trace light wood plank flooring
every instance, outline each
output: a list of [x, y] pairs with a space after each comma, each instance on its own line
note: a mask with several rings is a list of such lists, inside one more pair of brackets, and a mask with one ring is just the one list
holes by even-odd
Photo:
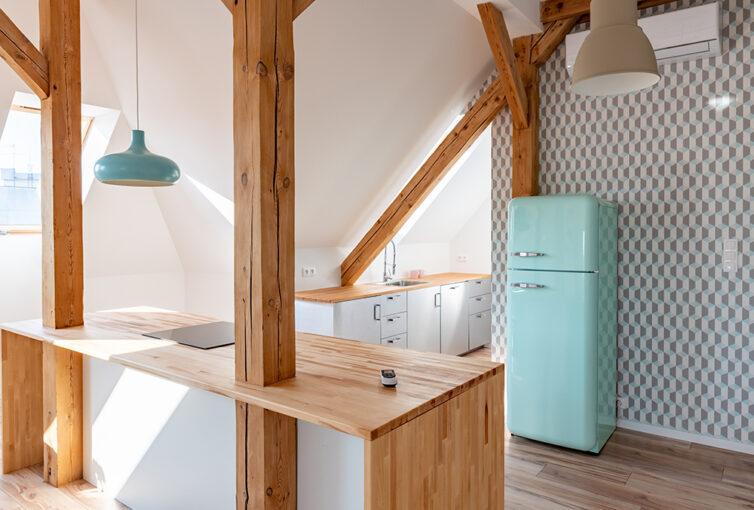
[[[754, 456], [742, 454], [622, 429], [618, 429], [599, 455], [577, 452], [516, 437], [507, 437], [506, 445], [505, 509], [534, 510], [578, 509], [661, 510], [721, 510], [754, 509]], [[469, 356], [485, 358], [491, 357], [490, 348], [484, 348], [473, 352]]]
[[[675, 440], [619, 429], [608, 442], [599, 456], [577, 452], [515, 437], [507, 437], [506, 444], [505, 508], [519, 510], [608, 510], [721, 510], [754, 509], [754, 457]], [[127, 507], [99, 493], [96, 488], [84, 481], [75, 482], [59, 490], [42, 482], [42, 466], [37, 466], [0, 476], [0, 510], [33, 509], [72, 509], [95, 510], [123, 509]], [[470, 356], [489, 358], [491, 354], [487, 347], [474, 352]]]

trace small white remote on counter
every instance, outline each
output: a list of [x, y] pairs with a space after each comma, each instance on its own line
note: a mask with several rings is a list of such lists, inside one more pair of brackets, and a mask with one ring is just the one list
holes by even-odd
[[383, 386], [388, 387], [393, 387], [397, 386], [398, 381], [397, 376], [394, 370], [390, 369], [382, 369], [381, 372], [381, 379]]

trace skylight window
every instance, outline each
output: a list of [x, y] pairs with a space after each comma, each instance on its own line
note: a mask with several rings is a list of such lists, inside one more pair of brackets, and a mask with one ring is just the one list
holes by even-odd
[[[41, 168], [41, 109], [13, 103], [8, 113], [0, 140], [0, 230], [7, 232], [32, 232], [39, 231], [41, 222], [41, 192], [40, 188]], [[93, 120], [91, 116], [82, 116], [82, 143], [85, 141]]]

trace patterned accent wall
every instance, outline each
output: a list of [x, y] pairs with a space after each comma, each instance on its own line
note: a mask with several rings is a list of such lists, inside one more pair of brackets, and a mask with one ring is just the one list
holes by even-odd
[[[562, 44], [540, 71], [541, 111], [540, 194], [590, 193], [619, 204], [618, 395], [628, 397], [628, 407], [619, 411], [621, 419], [754, 445], [754, 339], [752, 285], [752, 145], [753, 25], [752, 0], [722, 0], [723, 56], [661, 66], [662, 80], [650, 90], [623, 96], [593, 99], [576, 96], [568, 91], [569, 79], [565, 67], [565, 48]], [[510, 197], [511, 123], [507, 108], [493, 124], [493, 219], [493, 354], [502, 361], [505, 356], [505, 271], [507, 204]], [[722, 271], [722, 241], [736, 238], [741, 255], [737, 273]], [[704, 0], [683, 1], [642, 11], [641, 17], [710, 2]], [[726, 96], [731, 98], [730, 106], [716, 107], [709, 99]]]

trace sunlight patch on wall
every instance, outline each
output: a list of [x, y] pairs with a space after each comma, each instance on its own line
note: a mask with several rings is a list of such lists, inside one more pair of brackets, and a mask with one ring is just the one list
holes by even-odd
[[[114, 497], [120, 492], [172, 415], [186, 395], [189, 388], [165, 379], [131, 369], [125, 369], [98, 415], [92, 426], [92, 435], [98, 439], [92, 442], [92, 461], [96, 467], [93, 473], [97, 487], [102, 491]], [[149, 416], [147, 420], [139, 420], [138, 416]]]

